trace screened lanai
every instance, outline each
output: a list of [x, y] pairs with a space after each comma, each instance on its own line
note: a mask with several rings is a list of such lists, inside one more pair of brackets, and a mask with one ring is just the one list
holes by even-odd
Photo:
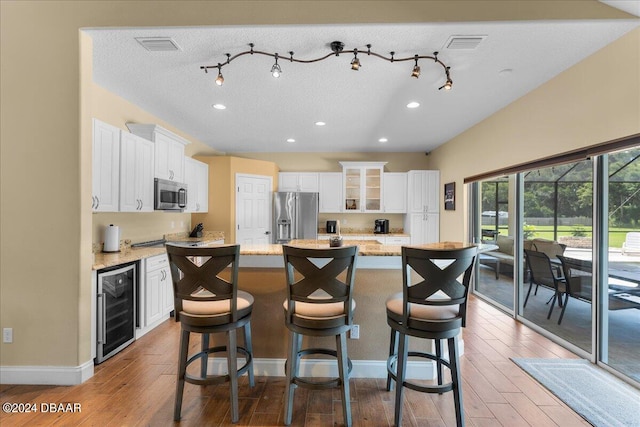
[[[580, 354], [598, 361], [631, 379], [640, 382], [640, 269], [640, 251], [628, 250], [632, 238], [640, 235], [640, 145], [630, 148], [578, 161], [568, 162], [482, 180], [475, 182], [479, 231], [473, 233], [485, 242], [498, 245], [497, 254], [490, 252], [479, 257], [478, 274], [474, 292], [555, 337]], [[559, 289], [533, 284], [531, 270], [526, 258], [526, 250], [546, 253], [551, 269], [557, 277]], [[564, 260], [576, 267], [565, 272]], [[530, 285], [533, 291], [524, 304]], [[520, 235], [522, 240], [517, 244], [513, 243]], [[583, 289], [576, 291], [581, 282]]]

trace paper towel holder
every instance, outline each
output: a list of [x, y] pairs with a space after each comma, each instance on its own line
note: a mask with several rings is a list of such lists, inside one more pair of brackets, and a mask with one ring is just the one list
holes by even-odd
[[103, 253], [115, 253], [120, 252], [120, 232], [119, 227], [112, 224], [105, 227], [105, 231], [103, 247]]

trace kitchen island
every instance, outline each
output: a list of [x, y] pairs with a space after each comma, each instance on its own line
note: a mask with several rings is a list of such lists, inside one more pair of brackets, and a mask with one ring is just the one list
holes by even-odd
[[[348, 341], [348, 353], [353, 362], [353, 376], [373, 378], [386, 376], [386, 366], [390, 329], [386, 323], [386, 299], [391, 295], [402, 291], [401, 245], [386, 245], [370, 240], [343, 240], [343, 246], [357, 245], [359, 249], [356, 267], [354, 298], [356, 304], [354, 323], [360, 325], [360, 338]], [[239, 288], [252, 294], [255, 300], [252, 318], [254, 356], [256, 375], [284, 376], [284, 362], [287, 350], [288, 331], [284, 325], [283, 303], [286, 297], [286, 282], [281, 244], [262, 244], [258, 245], [240, 245]], [[94, 270], [121, 263], [139, 260], [166, 253], [165, 247], [149, 248], [128, 248], [117, 254], [107, 254], [97, 253]], [[333, 375], [335, 363], [331, 361], [303, 362], [301, 372], [312, 372], [316, 375]], [[432, 378], [433, 370], [430, 362], [416, 362], [410, 361], [409, 377]], [[328, 240], [292, 240], [291, 246], [319, 249], [329, 248]], [[304, 345], [333, 348], [336, 342], [331, 338], [315, 338], [305, 337]], [[450, 241], [416, 246], [431, 249], [450, 249], [466, 247], [470, 245]], [[420, 340], [420, 350], [430, 350], [428, 341]], [[490, 250], [492, 245], [478, 245], [479, 252]], [[212, 359], [213, 369], [219, 369], [220, 360]], [[421, 372], [419, 376], [415, 374], [417, 366]], [[461, 349], [465, 348], [461, 339]]]
[[[343, 246], [356, 245], [360, 248], [356, 264], [354, 298], [356, 305], [353, 323], [360, 325], [360, 339], [348, 341], [348, 352], [353, 364], [352, 375], [356, 377], [379, 378], [386, 376], [386, 363], [388, 352], [390, 329], [386, 322], [386, 298], [402, 290], [402, 276], [401, 245], [385, 245], [372, 241], [354, 241], [344, 240]], [[288, 333], [284, 323], [283, 304], [286, 297], [286, 282], [281, 245], [242, 245], [240, 251], [239, 287], [255, 297], [252, 323], [254, 354], [257, 375], [284, 375], [284, 361], [286, 356]], [[409, 362], [409, 377], [432, 378], [433, 372], [431, 362]], [[302, 367], [315, 375], [332, 375], [335, 361], [307, 363], [303, 361]], [[335, 348], [334, 338], [305, 337], [304, 346]], [[293, 240], [291, 246], [322, 249], [329, 248], [328, 241], [308, 240]], [[471, 245], [455, 242], [442, 242], [415, 246], [432, 249], [450, 249], [466, 247]], [[428, 340], [414, 343], [422, 350], [430, 350]], [[484, 246], [480, 246], [479, 251], [488, 250]], [[416, 375], [416, 366], [421, 370], [420, 374]]]

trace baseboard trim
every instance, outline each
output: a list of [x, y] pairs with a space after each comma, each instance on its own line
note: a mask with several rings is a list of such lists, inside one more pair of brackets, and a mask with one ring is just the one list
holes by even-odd
[[84, 382], [93, 376], [94, 372], [94, 362], [91, 360], [79, 366], [72, 367], [58, 366], [0, 366], [0, 384], [42, 385], [77, 385]]

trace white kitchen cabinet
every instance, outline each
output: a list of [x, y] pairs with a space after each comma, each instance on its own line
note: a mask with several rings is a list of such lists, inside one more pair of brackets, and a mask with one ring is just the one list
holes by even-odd
[[117, 212], [119, 209], [119, 195], [120, 133], [120, 129], [96, 119], [93, 119], [92, 164], [92, 210], [95, 212]]
[[408, 199], [409, 207], [408, 212], [417, 213], [427, 212], [434, 213], [439, 213], [439, 194], [440, 186], [439, 171], [427, 170], [413, 170], [408, 172]]
[[415, 213], [407, 214], [405, 218], [405, 233], [410, 233], [411, 245], [434, 243], [439, 241], [439, 213], [428, 213]]
[[407, 213], [407, 173], [383, 173], [383, 211], [386, 213]]
[[318, 192], [319, 190], [318, 173], [310, 172], [279, 172], [278, 187], [278, 191], [283, 192], [287, 191], [296, 192]]
[[143, 329], [146, 331], [150, 330], [162, 321], [169, 317], [169, 313], [174, 309], [173, 288], [170, 269], [167, 255], [164, 254], [151, 257], [145, 259], [145, 268], [144, 299], [143, 303], [144, 315], [143, 317], [144, 321]]
[[187, 185], [187, 206], [184, 212], [201, 213], [208, 212], [208, 200], [209, 196], [208, 187], [209, 180], [208, 171], [208, 164], [196, 160], [185, 156], [185, 182]]
[[344, 212], [351, 213], [377, 213], [382, 212], [383, 184], [383, 169], [386, 162], [340, 162], [343, 168], [343, 188]]
[[319, 213], [339, 213], [343, 211], [344, 200], [343, 197], [343, 174], [339, 172], [318, 173], [319, 189]]
[[154, 142], [154, 177], [184, 183], [184, 156], [185, 146], [191, 142], [155, 124], [143, 124], [127, 123], [128, 129], [133, 133], [141, 137]]
[[120, 205], [119, 210], [123, 212], [152, 212], [154, 208], [154, 144], [150, 141], [125, 131], [121, 131], [120, 148]]

